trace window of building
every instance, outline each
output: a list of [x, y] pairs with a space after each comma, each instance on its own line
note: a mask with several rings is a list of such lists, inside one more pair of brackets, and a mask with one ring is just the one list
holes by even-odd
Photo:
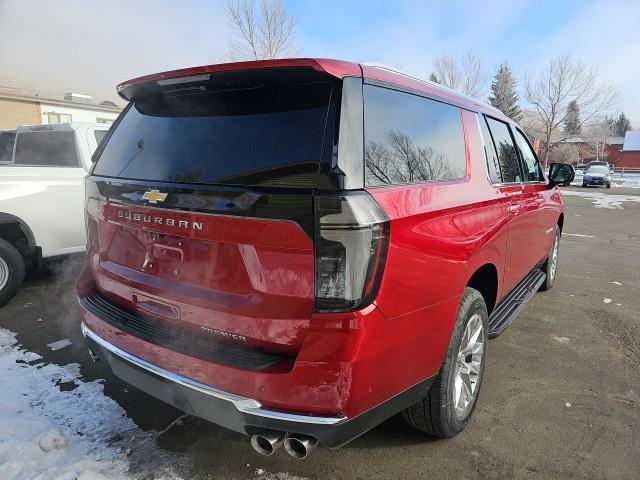
[[376, 86], [366, 85], [364, 91], [365, 176], [367, 186], [415, 183], [420, 182], [459, 179], [466, 175], [466, 161], [464, 135], [460, 108], [419, 96]]
[[111, 124], [115, 121], [114, 120], [107, 118], [97, 118], [96, 121], [97, 123], [108, 124], [110, 125]]
[[538, 160], [534, 152], [524, 134], [519, 130], [515, 128], [514, 133], [515, 140], [523, 162], [525, 177], [526, 181], [536, 182], [544, 180], [539, 164]]
[[79, 166], [78, 158], [75, 143], [75, 139], [73, 131], [39, 131], [35, 132], [29, 132], [19, 133], [16, 138], [15, 155], [15, 165], [51, 166], [75, 167]]
[[491, 118], [487, 118], [487, 122], [494, 142], [499, 163], [503, 183], [522, 182], [522, 174], [516, 149], [510, 131], [509, 127], [506, 123]]
[[64, 114], [52, 112], [50, 112], [46, 115], [48, 115], [48, 123], [50, 124], [71, 123], [73, 117], [69, 114]]

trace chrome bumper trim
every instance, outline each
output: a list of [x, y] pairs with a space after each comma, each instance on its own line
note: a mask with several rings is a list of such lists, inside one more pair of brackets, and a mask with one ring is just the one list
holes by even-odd
[[333, 425], [348, 421], [347, 417], [331, 417], [309, 416], [288, 413], [264, 409], [259, 401], [223, 391], [168, 371], [135, 356], [119, 348], [105, 340], [92, 331], [82, 321], [81, 329], [84, 336], [88, 337], [111, 353], [129, 362], [136, 366], [168, 380], [224, 401], [232, 403], [237, 410], [242, 413], [278, 420], [311, 424], [320, 425]]

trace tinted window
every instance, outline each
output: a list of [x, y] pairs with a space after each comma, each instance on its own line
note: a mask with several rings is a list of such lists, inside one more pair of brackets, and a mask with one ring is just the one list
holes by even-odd
[[15, 132], [0, 132], [0, 163], [8, 163], [12, 161], [13, 148], [14, 144], [15, 136]]
[[506, 183], [518, 182], [522, 181], [520, 167], [517, 153], [507, 124], [488, 117], [487, 120], [497, 152], [503, 182]]
[[17, 135], [16, 143], [15, 164], [24, 165], [53, 166], [65, 166], [67, 167], [78, 166], [78, 160], [73, 131], [40, 131], [36, 132], [22, 132]]
[[514, 134], [519, 151], [523, 160], [526, 179], [526, 181], [539, 181], [543, 180], [542, 173], [536, 156], [524, 135], [517, 129], [515, 129]]
[[256, 78], [271, 72], [254, 73], [252, 77], [244, 71], [242, 81], [235, 78], [222, 85], [222, 74], [197, 87], [178, 85], [171, 90], [139, 97], [128, 110], [106, 143], [94, 170], [94, 174], [115, 177], [163, 181], [252, 185], [315, 187], [323, 145], [324, 131], [333, 83], [326, 79], [302, 82], [284, 78]]
[[485, 157], [487, 162], [489, 178], [492, 183], [501, 183], [502, 181], [497, 153], [491, 134], [487, 126], [485, 117], [481, 117], [479, 120], [480, 127], [481, 127], [484, 144]]
[[97, 146], [98, 144], [99, 146], [101, 142], [106, 135], [107, 134], [107, 130], [94, 130], [94, 133]]
[[466, 172], [466, 162], [464, 138], [460, 108], [414, 95], [374, 86], [365, 86], [364, 94], [365, 116], [365, 137], [366, 185], [373, 186], [464, 178]]

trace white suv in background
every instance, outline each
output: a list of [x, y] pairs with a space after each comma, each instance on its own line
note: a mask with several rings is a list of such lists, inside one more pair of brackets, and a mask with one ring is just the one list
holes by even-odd
[[11, 156], [4, 155], [0, 163], [0, 306], [9, 301], [18, 291], [23, 281], [26, 269], [40, 267], [43, 259], [85, 251], [84, 204], [84, 179], [91, 166], [91, 156], [107, 132], [109, 126], [104, 124], [72, 123], [68, 124], [25, 126], [17, 127]]

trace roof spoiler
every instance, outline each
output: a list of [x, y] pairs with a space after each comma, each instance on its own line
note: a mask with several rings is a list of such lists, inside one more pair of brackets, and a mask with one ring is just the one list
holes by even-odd
[[290, 68], [301, 67], [312, 68], [316, 70], [338, 78], [349, 76], [362, 77], [361, 67], [356, 63], [337, 60], [300, 58], [299, 59], [265, 60], [208, 65], [169, 71], [135, 78], [122, 83], [117, 86], [117, 92], [123, 99], [131, 101], [139, 87], [151, 83], [156, 83], [159, 87], [184, 83], [195, 83], [210, 80], [215, 73], [268, 68]]

